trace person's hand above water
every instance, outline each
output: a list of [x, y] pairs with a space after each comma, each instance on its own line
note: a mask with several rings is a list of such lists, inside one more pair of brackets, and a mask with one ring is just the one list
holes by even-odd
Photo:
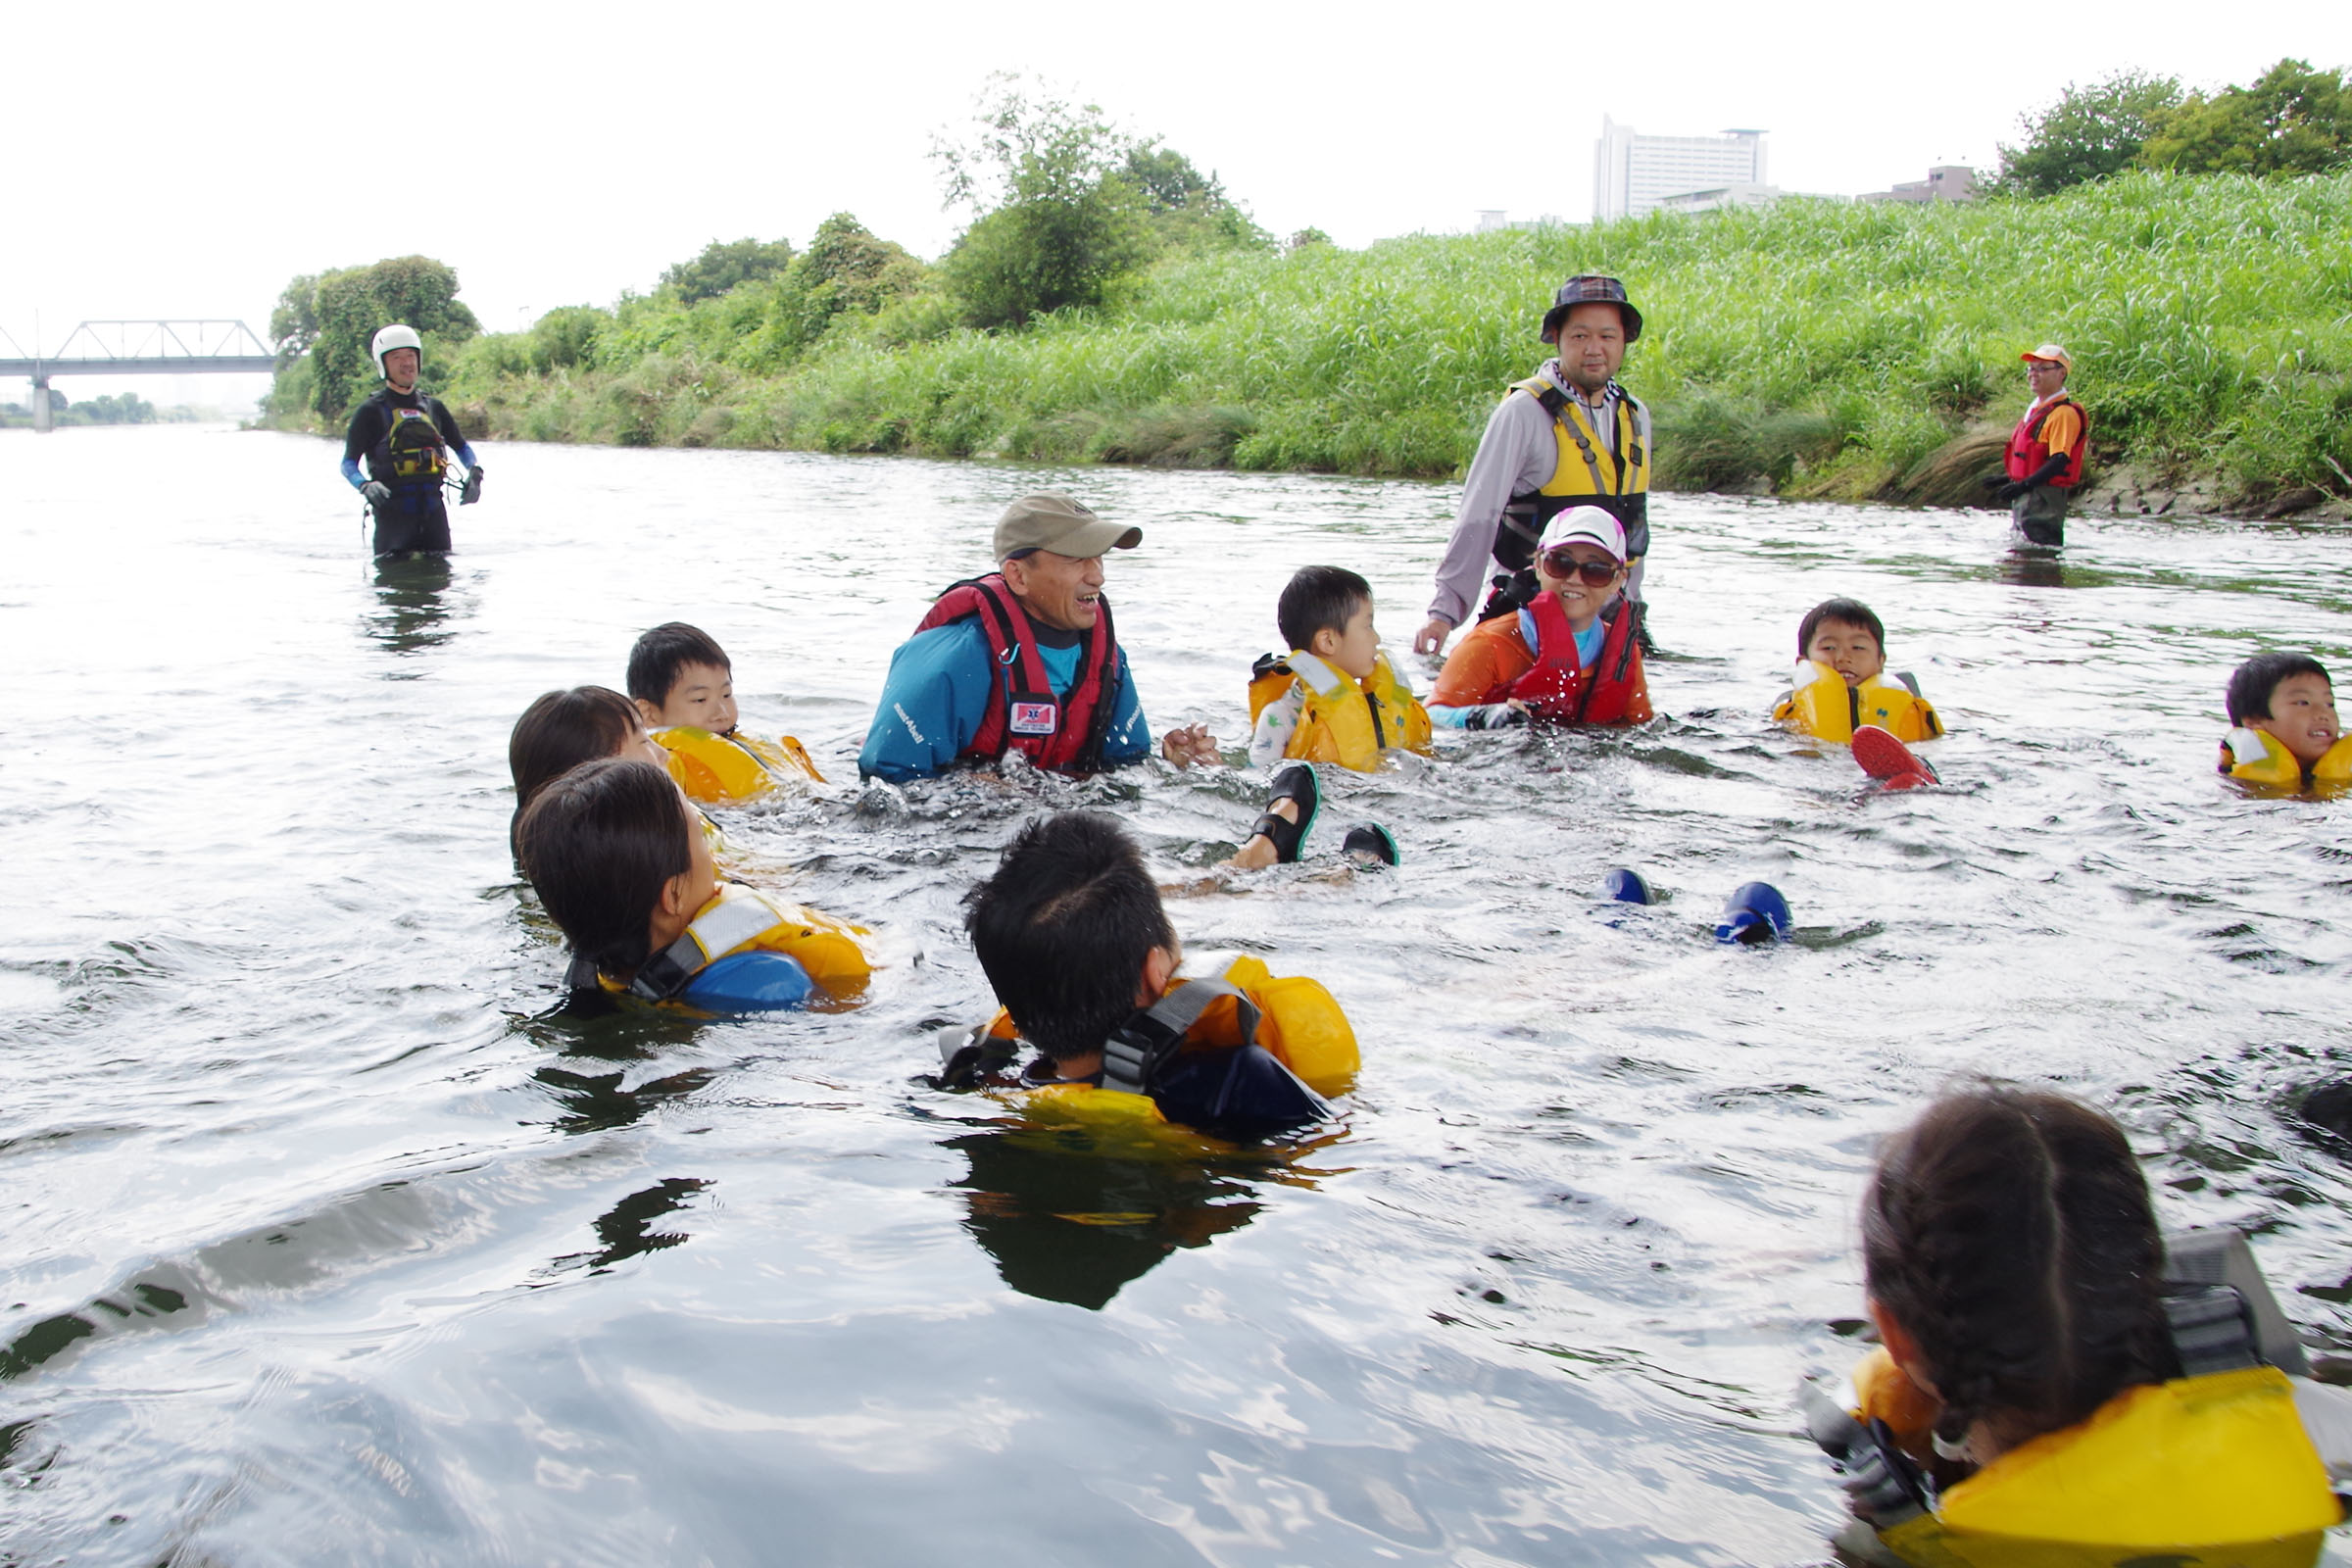
[[378, 481], [370, 480], [361, 488], [361, 493], [366, 501], [372, 506], [381, 506], [391, 498], [391, 492], [388, 486]]
[[1442, 651], [1445, 641], [1453, 628], [1453, 623], [1441, 616], [1433, 615], [1415, 635], [1413, 649], [1416, 654], [1436, 654]]
[[1170, 730], [1162, 739], [1161, 754], [1166, 760], [1181, 768], [1193, 765], [1210, 765], [1223, 761], [1216, 739], [1209, 733], [1205, 724], [1197, 723]]

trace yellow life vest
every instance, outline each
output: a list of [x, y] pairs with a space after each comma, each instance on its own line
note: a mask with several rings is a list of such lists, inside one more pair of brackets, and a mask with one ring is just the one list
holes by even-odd
[[2323, 1532], [2342, 1519], [2323, 1462], [2301, 1423], [2287, 1377], [2274, 1366], [2254, 1366], [2125, 1390], [2082, 1423], [2022, 1444], [1941, 1494], [1936, 1509], [1881, 1532], [1882, 1541], [1907, 1561], [1928, 1568], [2106, 1568], [2133, 1561], [2161, 1562], [2176, 1568], [2284, 1568], [2316, 1562]]
[[1297, 685], [1303, 699], [1299, 719], [1285, 751], [1285, 758], [1338, 764], [1356, 771], [1377, 771], [1385, 748], [1399, 747], [1426, 755], [1434, 753], [1429, 714], [1381, 650], [1370, 674], [1358, 683], [1317, 656], [1295, 650], [1279, 662], [1260, 660], [1248, 689], [1252, 725], [1267, 705]]
[[1835, 667], [1809, 660], [1800, 661], [1797, 686], [1775, 707], [1774, 719], [1794, 722], [1804, 733], [1823, 740], [1850, 744], [1854, 730], [1864, 724], [1884, 728], [1907, 744], [1938, 737], [1945, 732], [1934, 708], [1901, 674], [1890, 680], [1875, 674], [1851, 689]]
[[[871, 932], [739, 883], [723, 883], [692, 919], [681, 939], [669, 952], [689, 975], [732, 954], [756, 951], [780, 953], [795, 959], [817, 985], [834, 994], [857, 991], [869, 979], [873, 963], [862, 942]], [[613, 994], [627, 994], [633, 987], [600, 972], [597, 977], [599, 987]]]
[[[2307, 781], [2302, 762], [2275, 737], [2248, 725], [2230, 729], [2224, 743], [2223, 767], [2231, 777], [2252, 783], [2287, 789], [2300, 789]], [[2352, 780], [2352, 736], [2345, 736], [2332, 745], [2311, 768], [2308, 783], [2339, 784]]]
[[[1602, 442], [1580, 400], [1570, 396], [1561, 401], [1552, 425], [1558, 455], [1555, 469], [1538, 493], [1548, 496], [1592, 497], [1647, 493], [1649, 486], [1648, 435], [1637, 400], [1621, 391], [1616, 411], [1617, 439], [1614, 453]], [[1547, 390], [1559, 396], [1549, 381], [1538, 376], [1513, 383], [1513, 387], [1543, 401]]]
[[[1360, 1063], [1360, 1051], [1348, 1020], [1327, 989], [1312, 978], [1274, 976], [1260, 958], [1246, 956], [1235, 958], [1218, 978], [1242, 993], [1260, 1010], [1254, 1041], [1320, 1096], [1336, 1096], [1351, 1088]], [[1036, 1119], [1052, 1122], [1076, 1122], [1131, 1128], [1166, 1128], [1170, 1125], [1150, 1097], [1076, 1083], [1054, 1083], [997, 1093]], [[1230, 996], [1212, 999], [1186, 1034], [1186, 1049], [1232, 1050], [1245, 1044], [1238, 1008]], [[1015, 1040], [1018, 1034], [1007, 1013], [1001, 1009], [984, 1032], [1002, 1041]], [[1170, 989], [1188, 983], [1179, 978]]]
[[750, 800], [783, 783], [824, 782], [800, 741], [787, 735], [771, 742], [739, 734], [719, 736], [699, 728], [680, 726], [659, 732], [653, 738], [669, 753], [668, 770], [691, 800], [709, 803], [729, 803]]

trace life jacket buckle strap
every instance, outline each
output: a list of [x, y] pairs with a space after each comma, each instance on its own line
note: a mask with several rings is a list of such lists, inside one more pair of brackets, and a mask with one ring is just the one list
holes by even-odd
[[1261, 1015], [1258, 1008], [1235, 987], [1223, 981], [1196, 980], [1174, 988], [1151, 1006], [1134, 1013], [1104, 1044], [1102, 1087], [1114, 1092], [1146, 1095], [1159, 1068], [1173, 1055], [1208, 1004], [1219, 997], [1231, 996], [1236, 1002], [1244, 1043], [1253, 1043]]

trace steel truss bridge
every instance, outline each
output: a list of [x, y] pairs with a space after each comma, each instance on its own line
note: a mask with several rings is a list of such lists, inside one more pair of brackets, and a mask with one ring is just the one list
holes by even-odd
[[47, 430], [53, 425], [48, 386], [52, 377], [67, 375], [136, 375], [209, 373], [271, 373], [276, 368], [276, 356], [241, 318], [178, 318], [169, 319], [83, 320], [54, 352], [30, 357], [3, 331], [0, 340], [19, 357], [0, 357], [0, 378], [28, 377], [34, 385], [33, 410], [35, 429]]

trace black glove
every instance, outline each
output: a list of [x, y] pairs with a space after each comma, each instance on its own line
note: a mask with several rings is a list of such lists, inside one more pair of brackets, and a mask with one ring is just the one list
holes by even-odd
[[2007, 482], [2003, 473], [1996, 472], [1984, 476], [1982, 481], [1982, 488], [1988, 493], [1999, 492]]
[[1478, 705], [1469, 711], [1464, 725], [1466, 729], [1481, 730], [1495, 729], [1524, 725], [1528, 721], [1526, 712], [1505, 703]]
[[377, 481], [371, 480], [362, 486], [361, 493], [368, 504], [379, 508], [389, 501], [392, 493], [387, 485]]
[[460, 502], [461, 506], [475, 504], [480, 500], [482, 487], [483, 468], [477, 464], [468, 472], [460, 490]]
[[2016, 499], [2034, 487], [2031, 481], [2023, 480], [2014, 480], [2001, 483], [1994, 491], [1994, 496], [2001, 503], [2013, 503]]

